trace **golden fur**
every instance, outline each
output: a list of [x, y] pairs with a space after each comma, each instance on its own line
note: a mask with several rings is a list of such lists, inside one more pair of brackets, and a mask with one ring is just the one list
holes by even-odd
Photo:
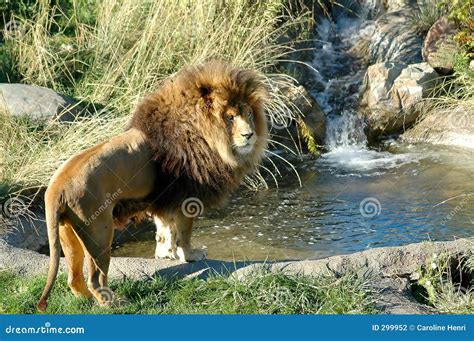
[[[181, 207], [187, 199], [198, 200], [206, 209], [221, 203], [237, 188], [243, 176], [253, 171], [262, 157], [267, 139], [267, 129], [263, 108], [266, 92], [258, 76], [253, 71], [236, 68], [222, 62], [213, 62], [202, 65], [186, 67], [163, 83], [157, 91], [147, 97], [137, 106], [127, 131], [122, 134], [73, 156], [60, 167], [53, 176], [45, 195], [46, 216], [51, 259], [47, 282], [37, 309], [46, 310], [47, 299], [57, 276], [61, 246], [69, 266], [68, 283], [74, 294], [95, 297], [101, 305], [108, 303], [107, 295], [102, 295], [101, 288], [106, 287], [114, 225], [122, 226], [131, 218], [139, 217], [145, 212], [153, 217], [157, 226], [157, 257], [178, 258], [183, 261], [200, 260], [206, 255], [192, 248], [190, 241], [194, 216], [185, 213]], [[84, 256], [89, 266], [89, 274], [87, 286], [83, 274]]]

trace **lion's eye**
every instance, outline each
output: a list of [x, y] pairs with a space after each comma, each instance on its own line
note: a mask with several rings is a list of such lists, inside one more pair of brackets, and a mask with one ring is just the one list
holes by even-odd
[[229, 122], [233, 122], [234, 120], [234, 116], [230, 115], [231, 116], [227, 116], [227, 118]]
[[247, 114], [247, 116], [248, 118], [252, 118], [253, 114], [252, 116], [252, 111], [248, 111]]

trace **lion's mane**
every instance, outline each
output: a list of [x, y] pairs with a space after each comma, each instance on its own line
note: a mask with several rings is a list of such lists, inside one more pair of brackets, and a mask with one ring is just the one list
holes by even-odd
[[[202, 65], [186, 67], [174, 76], [166, 80], [158, 90], [145, 98], [137, 107], [129, 126], [142, 131], [153, 154], [153, 160], [158, 174], [155, 188], [146, 200], [159, 210], [175, 207], [188, 197], [197, 197], [207, 206], [217, 205], [239, 186], [243, 176], [253, 171], [263, 155], [267, 140], [267, 129], [263, 106], [267, 93], [262, 81], [256, 73], [250, 70], [235, 68], [223, 62], [210, 62]], [[233, 153], [230, 139], [226, 129], [223, 113], [228, 106], [239, 106], [240, 102], [251, 106], [253, 112], [257, 141], [250, 155], [240, 156]]]

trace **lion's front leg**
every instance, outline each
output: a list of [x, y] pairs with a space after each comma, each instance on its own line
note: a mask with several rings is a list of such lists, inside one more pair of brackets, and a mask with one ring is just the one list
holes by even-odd
[[156, 234], [155, 238], [157, 242], [155, 252], [155, 258], [158, 259], [162, 258], [175, 259], [179, 258], [177, 254], [176, 228], [174, 222], [166, 222], [162, 219], [155, 216], [154, 220], [156, 227]]
[[203, 249], [193, 249], [191, 246], [191, 237], [194, 218], [187, 217], [181, 214], [179, 214], [176, 221], [177, 241], [177, 254], [179, 258], [182, 262], [188, 262], [199, 261], [207, 258], [207, 251]]

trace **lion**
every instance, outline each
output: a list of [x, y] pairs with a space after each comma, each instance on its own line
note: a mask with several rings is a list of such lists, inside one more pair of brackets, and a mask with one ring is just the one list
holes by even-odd
[[[150, 215], [157, 225], [157, 257], [176, 258], [184, 262], [197, 261], [206, 257], [205, 251], [191, 248], [191, 236], [195, 215], [187, 212], [186, 203], [193, 200], [207, 209], [223, 204], [233, 191], [237, 189], [244, 176], [253, 172], [263, 157], [267, 142], [268, 131], [264, 110], [267, 92], [261, 77], [252, 70], [238, 68], [224, 62], [213, 61], [198, 65], [185, 67], [175, 75], [163, 81], [157, 91], [145, 97], [138, 105], [125, 132], [71, 157], [53, 174], [45, 194], [45, 211], [50, 249], [50, 263], [46, 284], [37, 309], [44, 311], [58, 272], [61, 247], [68, 265], [68, 285], [76, 296], [94, 297], [100, 305], [110, 304], [111, 296], [102, 294], [106, 287], [114, 228], [125, 225], [129, 219]], [[83, 272], [84, 257], [88, 265], [88, 280], [86, 285]]]

